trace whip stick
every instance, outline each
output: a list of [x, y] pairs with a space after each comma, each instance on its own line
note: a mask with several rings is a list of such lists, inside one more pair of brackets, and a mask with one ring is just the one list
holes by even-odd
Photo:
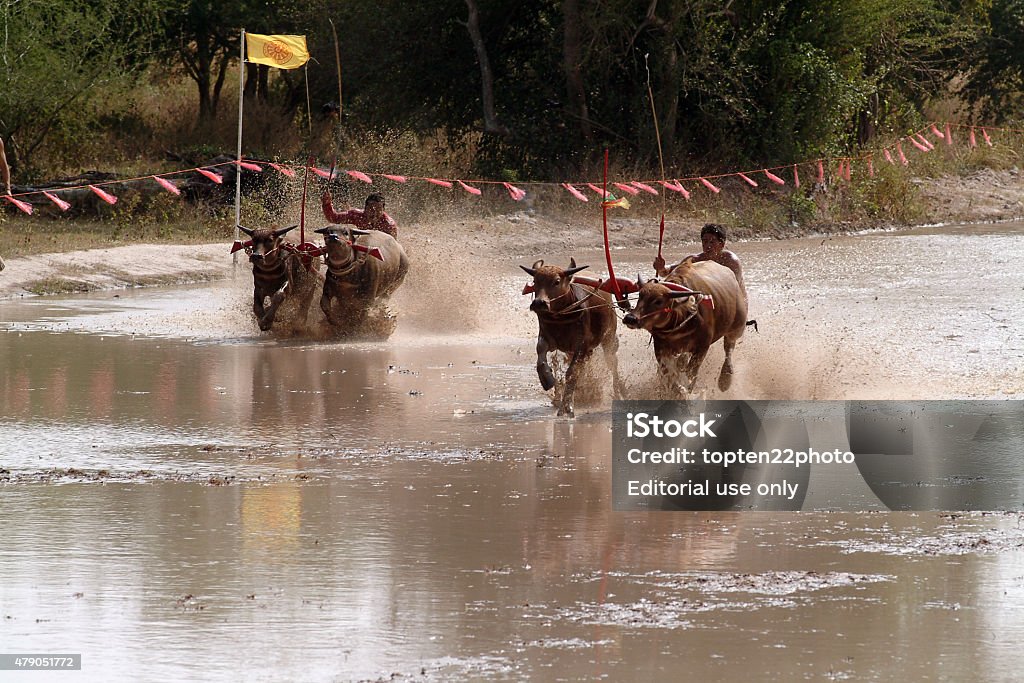
[[617, 301], [621, 301], [623, 297], [617, 280], [614, 273], [610, 249], [610, 244], [608, 230], [607, 214], [608, 204], [607, 182], [608, 168], [608, 151], [606, 147], [604, 158], [604, 170], [603, 193], [602, 207], [603, 225], [603, 232], [605, 252], [609, 275]]
[[[340, 137], [342, 109], [342, 76], [340, 56], [340, 48], [337, 33], [332, 19], [328, 18], [331, 27], [334, 43], [336, 60], [338, 89], [338, 117], [336, 137]], [[337, 138], [335, 142], [337, 143]]]
[[305, 243], [304, 233], [306, 201], [308, 181], [310, 169], [314, 161], [313, 157], [309, 156], [304, 176], [302, 197], [300, 211], [300, 245]]
[[645, 67], [647, 74], [647, 88], [658, 149], [659, 161], [663, 189], [661, 195], [661, 214], [659, 232], [658, 257], [662, 257], [662, 249], [665, 226], [665, 195], [667, 188], [665, 188], [666, 180], [661, 138], [653, 94], [650, 82], [650, 74], [649, 67], [647, 63], [648, 54], [645, 54]]

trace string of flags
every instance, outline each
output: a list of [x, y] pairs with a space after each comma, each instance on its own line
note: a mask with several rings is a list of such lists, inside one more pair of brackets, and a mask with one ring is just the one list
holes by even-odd
[[[832, 176], [849, 182], [852, 178], [852, 166], [855, 161], [865, 168], [869, 177], [876, 175], [874, 156], [879, 153], [890, 164], [910, 165], [902, 144], [907, 142], [922, 153], [932, 152], [937, 144], [954, 145], [953, 129], [966, 130], [969, 148], [978, 148], [977, 131], [987, 146], [994, 146], [989, 132], [1023, 132], [1016, 129], [947, 123], [931, 123], [883, 148], [852, 157], [822, 158], [773, 167], [709, 175], [657, 180], [636, 180], [611, 183], [620, 193], [618, 197], [593, 183], [584, 181], [558, 182], [531, 181], [519, 183], [525, 185], [553, 185], [561, 187], [577, 200], [587, 203], [590, 199], [581, 188], [587, 188], [599, 196], [606, 207], [630, 208], [628, 197], [635, 197], [641, 194], [660, 195], [657, 186], [690, 200], [693, 191], [703, 188], [714, 194], [720, 194], [723, 189], [711, 181], [721, 182], [722, 178], [736, 178], [755, 188], [765, 181], [781, 186], [789, 184], [783, 175], [790, 175], [793, 188], [801, 187], [800, 167], [810, 166], [816, 170], [816, 182], [822, 185], [826, 179], [826, 165], [837, 164]], [[41, 190], [2, 196], [25, 214], [33, 214], [33, 204], [25, 198], [37, 196], [50, 202], [64, 212], [72, 206], [58, 195], [62, 192], [87, 189], [108, 204], [115, 205], [118, 199], [110, 186], [151, 180], [172, 195], [181, 195], [181, 190], [171, 177], [198, 173], [217, 185], [223, 183], [222, 167], [235, 166], [246, 171], [262, 173], [267, 167], [287, 177], [296, 177], [296, 171], [304, 168], [325, 179], [336, 180], [345, 175], [367, 184], [373, 184], [376, 177], [403, 184], [413, 181], [424, 182], [448, 189], [457, 188], [473, 196], [483, 195], [480, 185], [501, 187], [513, 201], [521, 201], [528, 195], [525, 190], [509, 182], [478, 179], [451, 179], [383, 173], [367, 173], [357, 170], [325, 170], [314, 165], [306, 167], [276, 162], [239, 159], [190, 169], [56, 189]]]

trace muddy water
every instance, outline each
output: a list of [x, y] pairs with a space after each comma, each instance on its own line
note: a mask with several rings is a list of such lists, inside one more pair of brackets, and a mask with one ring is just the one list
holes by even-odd
[[[0, 652], [84, 653], [81, 674], [49, 674], [51, 680], [212, 680], [320, 681], [403, 678], [521, 680], [760, 677], [779, 679], [1014, 679], [1022, 667], [1024, 532], [1016, 515], [612, 513], [609, 401], [599, 363], [583, 390], [576, 421], [557, 420], [533, 373], [531, 321], [514, 263], [505, 263], [498, 279], [485, 272], [465, 274], [489, 282], [476, 297], [415, 297], [444, 287], [421, 270], [393, 303], [400, 327], [389, 342], [339, 342], [261, 336], [250, 318], [245, 280], [206, 286], [0, 303]], [[737, 381], [725, 398], [1023, 398], [1024, 390], [1022, 226], [1000, 226], [739, 245], [760, 333], [747, 335], [737, 351]], [[638, 332], [622, 331], [624, 376], [635, 397], [646, 397], [655, 384], [650, 350]], [[649, 272], [650, 254], [616, 253], [620, 273]], [[701, 380], [711, 387], [722, 357], [711, 354]]]

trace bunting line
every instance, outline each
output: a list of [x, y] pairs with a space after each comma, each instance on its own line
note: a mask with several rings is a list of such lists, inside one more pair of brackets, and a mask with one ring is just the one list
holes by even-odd
[[[109, 204], [116, 204], [117, 197], [103, 188], [146, 180], [156, 181], [167, 192], [180, 196], [182, 190], [168, 178], [175, 177], [182, 181], [190, 173], [197, 173], [217, 184], [224, 184], [224, 175], [216, 172], [229, 165], [238, 170], [261, 173], [268, 167], [289, 178], [296, 178], [296, 170], [307, 168], [317, 175], [332, 182], [344, 175], [371, 185], [377, 177], [403, 184], [412, 181], [422, 181], [447, 189], [455, 187], [474, 196], [482, 196], [481, 186], [501, 186], [512, 200], [521, 202], [527, 195], [527, 191], [518, 186], [559, 186], [579, 201], [588, 202], [588, 197], [580, 190], [587, 187], [605, 201], [615, 201], [614, 197], [589, 181], [522, 181], [515, 185], [505, 181], [481, 179], [450, 179], [422, 176], [410, 176], [392, 173], [367, 173], [354, 169], [331, 173], [313, 164], [307, 166], [277, 162], [233, 159], [225, 162], [169, 172], [82, 185], [34, 190], [4, 197], [21, 211], [31, 215], [33, 206], [29, 198], [37, 196], [66, 212], [71, 206], [59, 194], [70, 191], [87, 189]], [[857, 157], [819, 158], [772, 167], [730, 172], [713, 175], [698, 175], [668, 180], [631, 180], [611, 183], [622, 192], [633, 197], [644, 193], [656, 196], [661, 195], [656, 185], [690, 200], [691, 192], [683, 183], [698, 184], [714, 194], [722, 193], [723, 188], [715, 183], [724, 178], [735, 178], [753, 189], [760, 186], [755, 177], [759, 173], [773, 184], [784, 186], [788, 182], [778, 174], [791, 168], [793, 187], [800, 188], [800, 166], [816, 165], [818, 184], [826, 182], [825, 164], [838, 163], [833, 178], [849, 181], [852, 177], [852, 165], [855, 161], [866, 168], [868, 177], [875, 177], [873, 156], [880, 153], [887, 162], [906, 166], [910, 163], [902, 144], [907, 142], [922, 153], [934, 151], [939, 140], [950, 146], [954, 143], [954, 129], [959, 129], [969, 148], [978, 148], [977, 135], [979, 131], [986, 146], [993, 147], [992, 133], [1024, 134], [1024, 129], [952, 123], [948, 122], [930, 122], [884, 146], [868, 151]]]

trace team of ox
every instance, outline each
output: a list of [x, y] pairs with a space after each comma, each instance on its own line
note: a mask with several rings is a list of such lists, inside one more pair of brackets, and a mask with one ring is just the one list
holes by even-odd
[[[367, 231], [340, 225], [331, 225], [314, 231], [324, 236], [325, 246], [317, 248], [312, 245], [295, 245], [284, 240], [284, 235], [297, 226], [275, 229], [238, 227], [251, 239], [232, 250], [245, 247], [252, 265], [254, 288], [253, 311], [260, 329], [266, 332], [272, 328], [278, 309], [287, 296], [301, 296], [300, 310], [308, 310], [319, 279], [323, 281], [320, 307], [329, 323], [340, 333], [357, 331], [372, 309], [383, 305], [393, 292], [402, 284], [409, 267], [408, 257], [400, 244], [389, 235], [378, 231]], [[327, 266], [322, 277], [319, 270], [321, 256]]]
[[[599, 346], [611, 372], [614, 397], [626, 396], [619, 373], [616, 305], [628, 311], [622, 321], [627, 328], [644, 330], [651, 334], [663, 392], [671, 396], [686, 395], [694, 390], [699, 370], [712, 344], [722, 339], [726, 356], [716, 382], [722, 392], [730, 388], [733, 372], [732, 353], [747, 324], [747, 298], [733, 271], [713, 261], [683, 261], [662, 280], [607, 280], [577, 275], [586, 268], [571, 261], [567, 269], [537, 261], [529, 268], [521, 266], [534, 280], [523, 292], [534, 294], [529, 309], [536, 314], [539, 326], [536, 367], [541, 386], [547, 392], [558, 385], [548, 355], [561, 351], [569, 360], [556, 400], [558, 415], [574, 416], [573, 400], [581, 368]], [[341, 333], [358, 328], [373, 307], [381, 305], [403, 282], [410, 264], [404, 250], [394, 238], [382, 232], [332, 225], [314, 231], [324, 236], [324, 247], [286, 243], [283, 236], [297, 226], [278, 229], [254, 229], [238, 226], [251, 239], [243, 245], [252, 263], [254, 286], [253, 312], [261, 330], [270, 330], [279, 306], [289, 294], [307, 298], [300, 305], [308, 307], [318, 279], [321, 256], [326, 264], [320, 306], [328, 322]], [[637, 293], [636, 304], [631, 307], [625, 295]], [[612, 291], [624, 297], [615, 302]]]
[[[699, 369], [713, 343], [723, 338], [725, 360], [718, 377], [718, 388], [724, 392], [731, 384], [733, 371], [732, 352], [747, 326], [747, 298], [733, 271], [715, 262], [685, 260], [662, 280], [602, 280], [577, 276], [586, 266], [577, 266], [572, 259], [569, 268], [546, 266], [539, 260], [530, 269], [520, 265], [534, 280], [523, 291], [534, 295], [530, 308], [538, 317], [537, 370], [542, 388], [547, 391], [556, 385], [547, 356], [556, 350], [566, 354], [569, 360], [558, 406], [558, 415], [573, 415], [572, 401], [580, 366], [600, 346], [611, 371], [615, 398], [623, 397], [624, 392], [617, 365], [616, 316], [610, 291], [619, 291], [624, 298], [617, 303], [629, 312], [622, 319], [627, 328], [646, 330], [652, 337], [662, 391], [671, 396], [686, 395], [694, 390]], [[637, 293], [637, 302], [631, 309], [625, 295]], [[682, 387], [679, 383], [680, 375], [685, 372], [686, 382]]]

